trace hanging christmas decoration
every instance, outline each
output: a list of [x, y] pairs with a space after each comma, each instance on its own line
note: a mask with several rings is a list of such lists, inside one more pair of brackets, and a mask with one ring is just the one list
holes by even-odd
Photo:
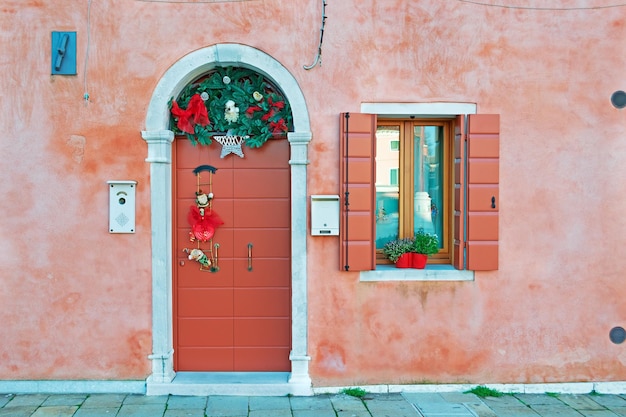
[[[196, 189], [195, 204], [190, 206], [188, 217], [188, 221], [191, 227], [189, 234], [189, 241], [198, 243], [195, 249], [184, 248], [183, 251], [188, 254], [188, 259], [196, 261], [200, 263], [200, 270], [214, 272], [219, 271], [217, 253], [220, 244], [213, 244], [213, 237], [217, 227], [223, 224], [223, 222], [212, 206], [214, 196], [212, 188], [213, 182], [213, 175], [217, 169], [209, 165], [201, 165], [193, 170], [196, 177]], [[201, 183], [201, 172], [209, 171], [209, 183]], [[205, 193], [200, 187], [205, 185], [209, 185], [209, 192]], [[200, 246], [204, 243], [208, 243], [208, 248], [204, 249]]]
[[229, 154], [232, 153], [242, 158], [244, 157], [242, 145], [249, 136], [241, 137], [243, 136], [232, 136], [227, 135], [223, 136], [215, 136], [213, 137], [216, 141], [222, 145], [222, 150], [219, 158], [223, 158]]
[[170, 99], [170, 128], [176, 134], [186, 135], [192, 144], [209, 145], [218, 137], [231, 136], [245, 139], [236, 139], [236, 143], [228, 146], [227, 151], [222, 157], [232, 153], [243, 158], [243, 151], [239, 152], [242, 144], [252, 148], [260, 148], [269, 138], [284, 136], [292, 129], [292, 116], [289, 104], [280, 91], [260, 74], [246, 68], [220, 67], [198, 81], [187, 85], [177, 98]]

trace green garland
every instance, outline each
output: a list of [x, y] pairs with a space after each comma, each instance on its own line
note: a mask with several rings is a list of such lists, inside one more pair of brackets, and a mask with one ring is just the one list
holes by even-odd
[[286, 135], [287, 131], [292, 131], [292, 116], [289, 103], [263, 76], [249, 69], [230, 67], [220, 67], [196, 83], [191, 83], [184, 88], [175, 101], [173, 97], [169, 100], [170, 118], [170, 128], [175, 134], [186, 135], [192, 144], [211, 145], [213, 135], [227, 135], [249, 136], [245, 142], [247, 146], [254, 148], [261, 147], [270, 137]]

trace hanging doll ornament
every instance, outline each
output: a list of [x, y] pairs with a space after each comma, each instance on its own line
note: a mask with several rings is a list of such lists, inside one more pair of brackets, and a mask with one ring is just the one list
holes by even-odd
[[[213, 245], [212, 241], [216, 228], [224, 223], [219, 216], [212, 208], [213, 195], [212, 188], [212, 176], [217, 169], [209, 165], [202, 165], [193, 170], [197, 178], [197, 187], [195, 205], [190, 206], [188, 217], [188, 221], [191, 227], [189, 234], [190, 242], [197, 242], [198, 247], [195, 249], [183, 249], [183, 251], [189, 254], [188, 258], [201, 263], [201, 270], [206, 270], [217, 271], [217, 252], [218, 244]], [[209, 170], [209, 182], [205, 184], [201, 183], [201, 177], [200, 172]], [[207, 255], [200, 247], [201, 242], [210, 242]], [[201, 188], [202, 185], [209, 185], [209, 193], [204, 193]], [[215, 253], [213, 253], [213, 247], [215, 247]]]

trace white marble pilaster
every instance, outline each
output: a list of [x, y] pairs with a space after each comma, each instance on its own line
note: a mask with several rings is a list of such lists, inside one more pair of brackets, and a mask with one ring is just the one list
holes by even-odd
[[171, 150], [174, 133], [168, 130], [157, 130], [155, 131], [142, 131], [142, 138], [148, 143], [148, 156], [146, 160], [150, 165], [151, 214], [152, 236], [152, 294], [153, 350], [149, 358], [152, 362], [152, 374], [149, 381], [160, 383], [169, 382], [176, 376], [173, 370], [173, 350], [172, 277], [171, 252], [172, 248], [171, 197], [172, 193], [171, 186], [172, 171], [171, 166]]

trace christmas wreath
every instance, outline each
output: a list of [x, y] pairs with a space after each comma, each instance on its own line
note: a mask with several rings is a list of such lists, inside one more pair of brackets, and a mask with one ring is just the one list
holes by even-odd
[[187, 85], [176, 99], [172, 98], [169, 103], [170, 109], [170, 128], [176, 134], [186, 135], [192, 144], [211, 145], [213, 136], [225, 135], [247, 137], [244, 144], [253, 148], [261, 147], [270, 137], [285, 135], [292, 129], [292, 116], [289, 104], [278, 90], [260, 74], [245, 68], [221, 67], [216, 69], [196, 82]]

